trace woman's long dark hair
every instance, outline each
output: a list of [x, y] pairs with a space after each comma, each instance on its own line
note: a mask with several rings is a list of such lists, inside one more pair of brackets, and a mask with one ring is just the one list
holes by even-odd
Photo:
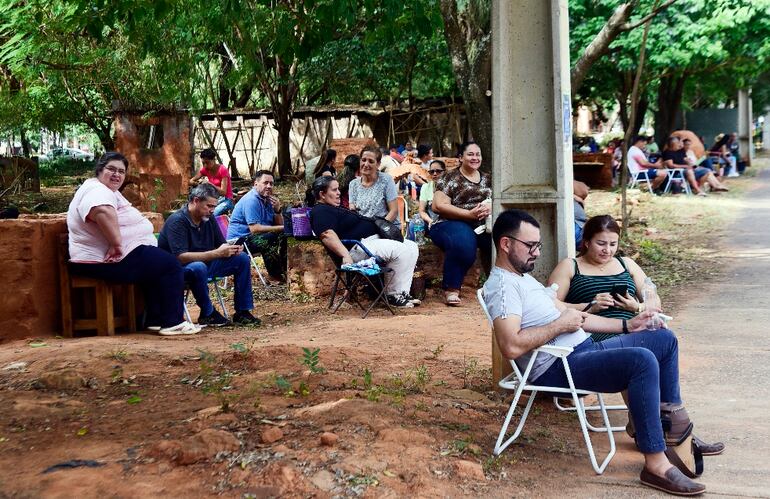
[[360, 156], [353, 154], [346, 156], [344, 163], [344, 168], [338, 177], [339, 186], [341, 194], [344, 195], [348, 192], [350, 182], [355, 178], [360, 166]]
[[578, 256], [584, 255], [586, 251], [586, 244], [599, 233], [607, 231], [608, 232], [613, 232], [620, 236], [621, 230], [619, 225], [611, 215], [600, 215], [589, 218], [583, 228], [583, 234]]
[[319, 176], [322, 169], [329, 163], [333, 164], [336, 159], [337, 154], [334, 149], [325, 149], [322, 153], [317, 164], [316, 165], [313, 172], [314, 178]]

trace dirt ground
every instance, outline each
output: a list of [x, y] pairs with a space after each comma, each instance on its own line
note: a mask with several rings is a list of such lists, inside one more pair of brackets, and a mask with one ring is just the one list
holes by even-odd
[[[257, 302], [262, 327], [207, 329], [193, 337], [165, 338], [149, 334], [69, 340], [50, 338], [6, 343], [0, 346], [0, 497], [266, 497], [289, 496], [443, 497], [468, 495], [498, 497], [563, 496], [606, 496], [648, 494], [637, 485], [642, 458], [626, 435], [617, 433], [618, 452], [604, 476], [594, 475], [574, 415], [558, 412], [548, 398], [537, 401], [520, 440], [497, 458], [490, 454], [510, 399], [493, 390], [490, 369], [491, 334], [471, 289], [463, 292], [463, 307], [447, 309], [433, 293], [420, 307], [393, 315], [378, 309], [364, 321], [352, 307], [330, 316], [323, 302], [299, 303], [275, 300]], [[713, 274], [708, 282], [667, 294], [668, 309], [674, 312], [701, 288], [717, 289], [721, 276]], [[600, 457], [609, 447], [600, 434], [593, 439]], [[615, 424], [625, 424], [625, 414], [615, 414]]]

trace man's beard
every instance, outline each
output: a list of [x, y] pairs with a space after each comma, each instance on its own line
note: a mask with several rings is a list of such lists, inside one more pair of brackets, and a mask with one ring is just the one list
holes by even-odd
[[208, 216], [203, 216], [202, 219], [201, 219], [203, 223], [207, 223], [209, 221], [210, 217]]
[[518, 260], [514, 255], [508, 254], [508, 260], [512, 267], [519, 273], [523, 275], [530, 272], [534, 269], [535, 264], [535, 260], [531, 258], [525, 261]]

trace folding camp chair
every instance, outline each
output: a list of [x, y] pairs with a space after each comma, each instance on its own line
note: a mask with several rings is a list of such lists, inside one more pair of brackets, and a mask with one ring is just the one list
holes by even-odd
[[[207, 286], [214, 283], [214, 288], [218, 302], [222, 311], [222, 315], [227, 319], [229, 319], [229, 315], [223, 298], [220, 289], [220, 284], [225, 278], [217, 278], [211, 278], [207, 280]], [[193, 323], [190, 313], [187, 306], [187, 301], [191, 290], [186, 285], [185, 289], [183, 302], [184, 312], [186, 318], [188, 322]]]
[[664, 190], [664, 194], [670, 191], [672, 182], [676, 181], [680, 181], [683, 189], [688, 195], [692, 194], [689, 184], [685, 176], [685, 168], [672, 168], [667, 170], [668, 177], [666, 183]]
[[[366, 318], [369, 313], [378, 302], [383, 303], [390, 312], [395, 316], [395, 311], [389, 303], [385, 294], [388, 275], [394, 271], [384, 265], [384, 261], [373, 255], [359, 240], [341, 240], [343, 244], [357, 246], [370, 258], [374, 257], [380, 268], [376, 273], [369, 275], [360, 270], [342, 268], [340, 258], [327, 249], [327, 251], [335, 264], [335, 279], [328, 308], [332, 309], [332, 313], [336, 313], [340, 306], [350, 298], [364, 311], [362, 318]], [[367, 284], [376, 294], [367, 308], [363, 306], [357, 295], [356, 289], [361, 284]], [[342, 297], [335, 306], [335, 300], [341, 282], [343, 286]]]
[[[570, 394], [572, 398], [592, 465], [597, 474], [603, 473], [616, 451], [616, 447], [613, 432], [606, 430], [611, 428], [605, 404], [601, 393], [575, 388], [567, 357], [573, 350], [571, 347], [544, 345], [534, 350], [523, 374], [522, 374], [514, 360], [509, 361], [514, 371], [497, 383], [501, 388], [514, 391], [514, 396], [498, 437], [493, 451], [495, 455], [499, 455], [512, 443], [517, 439], [522, 430], [538, 392]], [[610, 450], [602, 463], [598, 464], [590, 438], [582, 397], [594, 393], [598, 399], [600, 410], [610, 445]], [[550, 354], [560, 359], [563, 363], [568, 382], [570, 388], [565, 388], [531, 384], [528, 380], [531, 370], [538, 355]], [[524, 390], [531, 392], [527, 403], [522, 413], [517, 427], [513, 435], [506, 440], [507, 431], [521, 395]], [[483, 289], [478, 289], [477, 298], [494, 334], [494, 324], [484, 301]]]
[[641, 170], [635, 174], [629, 170], [629, 182], [628, 187], [633, 188], [638, 187], [639, 183], [646, 182], [650, 193], [653, 194], [652, 183], [652, 179], [649, 178], [648, 170]]

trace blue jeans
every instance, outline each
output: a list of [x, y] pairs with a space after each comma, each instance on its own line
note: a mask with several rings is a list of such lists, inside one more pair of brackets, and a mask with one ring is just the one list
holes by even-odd
[[[678, 342], [673, 332], [667, 329], [619, 335], [599, 343], [594, 343], [589, 339], [577, 346], [567, 358], [576, 388], [606, 393], [613, 393], [628, 390], [629, 409], [636, 431], [637, 445], [641, 452], [649, 454], [664, 451], [666, 447], [660, 417], [660, 402], [680, 404], [678, 361]], [[558, 360], [544, 373], [536, 379], [537, 384], [562, 387], [569, 387], [562, 362]]]
[[232, 275], [234, 279], [235, 294], [234, 301], [234, 307], [236, 311], [245, 311], [253, 309], [253, 299], [250, 261], [248, 255], [244, 252], [228, 258], [215, 259], [207, 263], [198, 261], [187, 264], [184, 268], [184, 277], [201, 311], [201, 316], [209, 316], [214, 310], [209, 296], [208, 279]]
[[213, 212], [213, 216], [218, 216], [226, 213], [231, 212], [234, 207], [233, 200], [226, 197], [222, 196], [218, 198], [218, 203]]
[[175, 256], [154, 246], [143, 245], [134, 249], [119, 262], [115, 263], [69, 263], [72, 274], [119, 283], [130, 283], [138, 285], [142, 289], [145, 299], [145, 325], [152, 326], [170, 327], [182, 323], [184, 283], [182, 267]]
[[465, 276], [476, 260], [477, 248], [488, 247], [491, 243], [490, 234], [484, 233], [480, 235], [475, 234], [473, 225], [465, 222], [454, 220], [446, 220], [431, 226], [429, 235], [434, 244], [443, 250], [444, 254], [443, 275], [443, 289], [460, 289]]

